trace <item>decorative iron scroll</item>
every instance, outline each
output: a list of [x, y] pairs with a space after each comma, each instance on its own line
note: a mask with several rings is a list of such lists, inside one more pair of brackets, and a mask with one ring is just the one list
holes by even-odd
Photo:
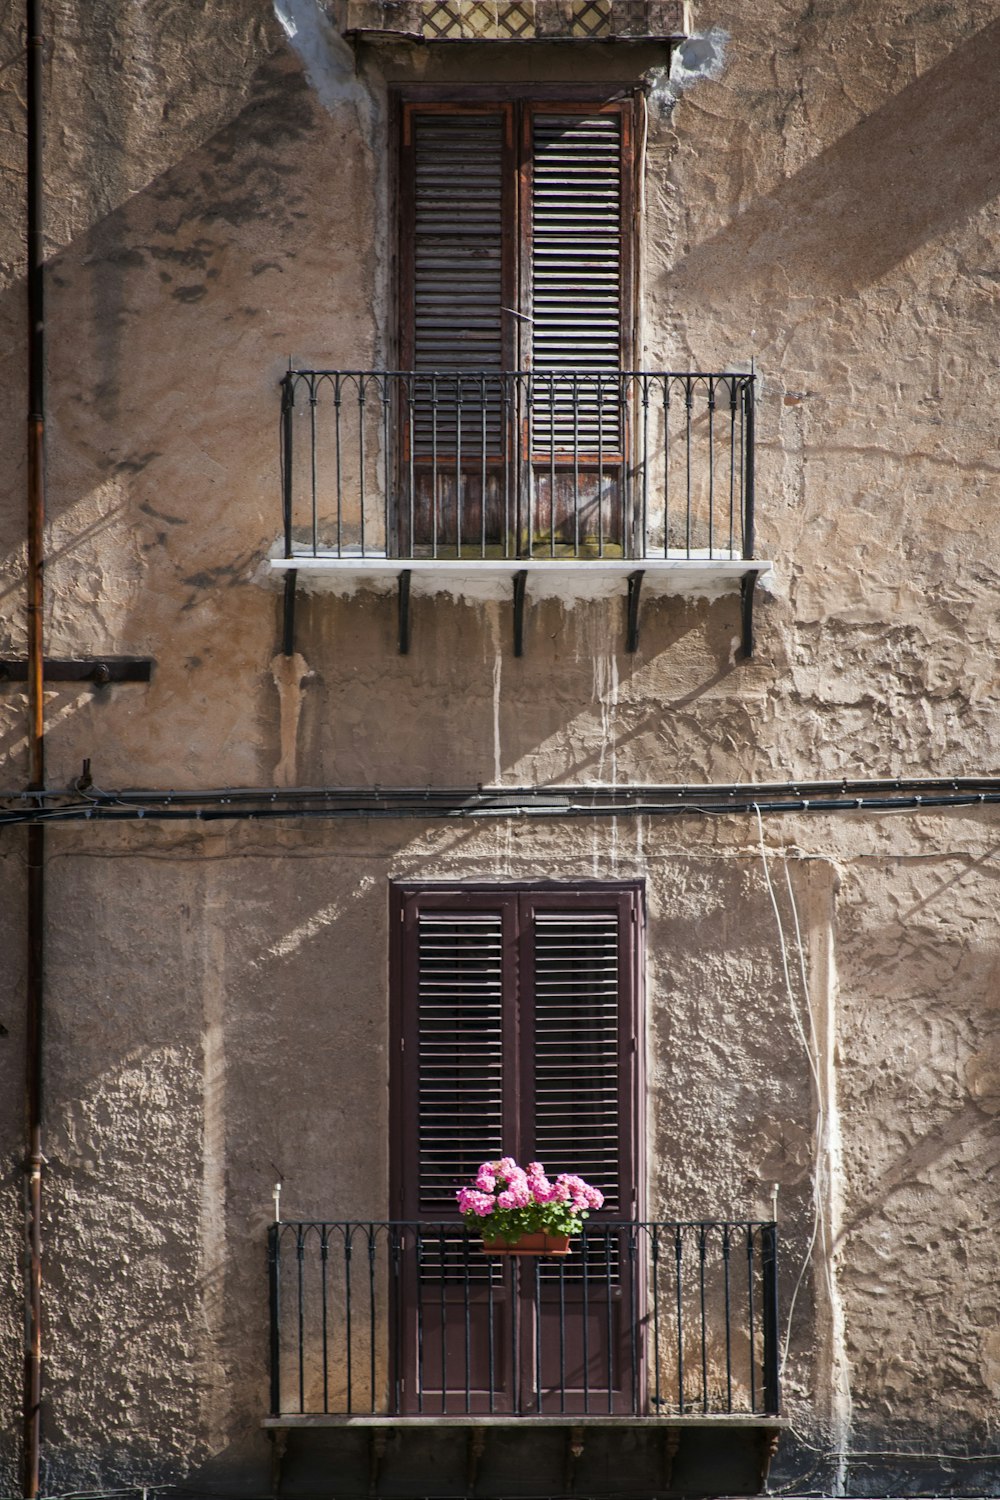
[[690, 33], [689, 5], [686, 0], [347, 0], [345, 31], [409, 36], [427, 41], [600, 40], [619, 38], [678, 38]]

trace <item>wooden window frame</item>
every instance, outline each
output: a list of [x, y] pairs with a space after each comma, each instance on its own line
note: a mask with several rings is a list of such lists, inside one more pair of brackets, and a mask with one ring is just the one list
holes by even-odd
[[[390, 1213], [398, 1219], [416, 1218], [406, 1142], [414, 1131], [419, 1105], [416, 1067], [406, 1067], [407, 1054], [413, 1058], [418, 1037], [416, 1007], [408, 1004], [415, 992], [406, 915], [436, 904], [459, 911], [496, 909], [499, 904], [529, 902], [550, 910], [592, 912], [614, 903], [621, 914], [619, 930], [619, 984], [624, 1007], [619, 1020], [618, 1101], [621, 1142], [620, 1160], [631, 1161], [630, 1202], [621, 1201], [613, 1219], [642, 1219], [646, 1203], [644, 1025], [645, 888], [643, 882], [584, 882], [567, 883], [537, 882], [505, 883], [399, 882], [390, 885], [390, 1112]], [[504, 1050], [517, 1052], [516, 1067], [522, 1077], [532, 1064], [524, 1034], [517, 1033], [518, 1015], [526, 993], [533, 1002], [533, 982], [527, 971], [532, 946], [525, 933], [517, 929], [513, 951], [504, 953]], [[521, 1100], [516, 1101], [516, 1140], [504, 1144], [515, 1155], [531, 1144], [522, 1140]]]
[[635, 148], [639, 90], [593, 86], [546, 85], [524, 86], [471, 85], [459, 91], [436, 86], [399, 88], [390, 92], [390, 123], [395, 146], [391, 181], [395, 220], [395, 342], [396, 368], [413, 369], [414, 338], [413, 319], [413, 209], [412, 174], [406, 170], [405, 153], [410, 144], [409, 121], [413, 110], [453, 114], [482, 112], [483, 105], [495, 105], [507, 117], [505, 171], [512, 180], [504, 183], [505, 264], [503, 285], [504, 305], [517, 313], [502, 331], [505, 369], [526, 368], [520, 336], [530, 320], [531, 122], [534, 113], [617, 112], [622, 119], [621, 234], [620, 260], [621, 290], [619, 370], [633, 369], [638, 341], [637, 273], [639, 230], [637, 219], [639, 159]]

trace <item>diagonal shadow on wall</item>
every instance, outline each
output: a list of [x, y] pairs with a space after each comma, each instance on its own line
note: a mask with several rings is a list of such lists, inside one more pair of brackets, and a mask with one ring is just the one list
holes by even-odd
[[732, 276], [743, 294], [770, 281], [779, 268], [792, 294], [848, 295], [880, 279], [927, 241], [962, 222], [1000, 192], [1000, 23], [999, 19], [977, 33], [739, 215], [672, 267], [671, 276], [692, 284], [716, 285]]

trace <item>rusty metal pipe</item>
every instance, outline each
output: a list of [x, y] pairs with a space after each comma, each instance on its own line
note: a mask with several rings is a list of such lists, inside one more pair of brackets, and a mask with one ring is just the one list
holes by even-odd
[[[44, 562], [45, 468], [44, 357], [45, 353], [42, 147], [43, 49], [40, 0], [26, 0], [27, 289], [28, 353], [27, 479], [27, 614], [29, 782], [31, 790], [45, 790], [44, 666]], [[25, 1230], [26, 1245], [23, 1496], [35, 1500], [40, 1490], [42, 1370], [42, 1320], [43, 1066], [45, 867], [45, 829], [41, 826], [28, 829], [27, 896]]]

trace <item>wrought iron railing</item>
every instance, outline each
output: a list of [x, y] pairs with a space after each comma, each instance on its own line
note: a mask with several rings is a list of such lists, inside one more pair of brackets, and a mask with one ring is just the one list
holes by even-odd
[[667, 1222], [591, 1224], [573, 1241], [570, 1255], [561, 1259], [491, 1258], [461, 1223], [369, 1222], [281, 1222], [269, 1230], [271, 1414], [388, 1415], [604, 1415], [777, 1414], [779, 1406], [776, 1224], [769, 1222]]
[[745, 559], [754, 557], [754, 375], [730, 372], [413, 372], [292, 369], [282, 379], [281, 452], [284, 556], [349, 558], [556, 559], [618, 558]]

